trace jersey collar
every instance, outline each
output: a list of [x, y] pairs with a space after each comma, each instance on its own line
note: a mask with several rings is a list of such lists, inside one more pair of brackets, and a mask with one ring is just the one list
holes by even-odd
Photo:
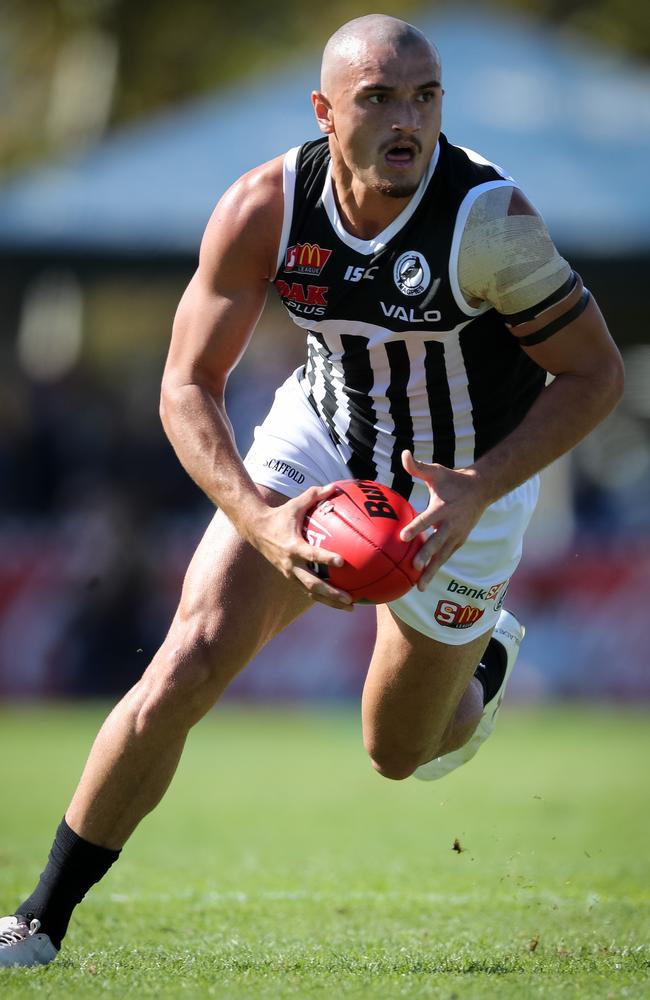
[[440, 151], [440, 142], [438, 141], [425, 173], [422, 178], [416, 192], [400, 214], [392, 222], [389, 226], [372, 239], [367, 241], [354, 236], [347, 231], [342, 224], [334, 195], [331, 176], [332, 164], [330, 159], [325, 180], [322, 195], [322, 202], [331, 224], [340, 240], [353, 250], [359, 253], [369, 255], [374, 254], [382, 250], [405, 225], [413, 215], [421, 201], [432, 177], [439, 159]]

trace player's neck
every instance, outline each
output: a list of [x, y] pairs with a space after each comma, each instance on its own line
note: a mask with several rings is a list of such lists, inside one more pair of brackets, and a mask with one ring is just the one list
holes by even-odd
[[363, 240], [370, 240], [386, 229], [401, 214], [413, 195], [402, 198], [394, 198], [370, 189], [351, 176], [337, 179], [334, 169], [332, 175], [332, 187], [342, 225], [351, 235]]

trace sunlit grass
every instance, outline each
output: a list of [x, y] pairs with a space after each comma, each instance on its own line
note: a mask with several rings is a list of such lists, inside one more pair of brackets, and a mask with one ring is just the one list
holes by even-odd
[[[193, 733], [177, 777], [161, 807], [143, 823], [108, 876], [77, 911], [60, 957], [48, 968], [0, 972], [1, 998], [95, 996], [337, 997], [639, 997], [650, 994], [650, 863], [647, 765], [650, 747], [647, 713], [574, 709], [504, 712], [496, 734], [474, 762], [439, 783], [389, 782], [374, 774], [362, 751], [357, 712], [253, 711], [224, 707], [211, 714]], [[102, 714], [97, 708], [6, 709], [0, 716], [0, 746], [3, 762], [0, 891], [7, 913], [33, 886]]]

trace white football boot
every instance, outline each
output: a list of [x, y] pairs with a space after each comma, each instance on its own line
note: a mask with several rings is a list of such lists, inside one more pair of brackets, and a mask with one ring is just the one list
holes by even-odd
[[510, 612], [504, 609], [500, 614], [492, 637], [502, 645], [506, 653], [506, 669], [502, 683], [496, 694], [485, 706], [477, 727], [467, 743], [458, 749], [421, 765], [415, 770], [414, 775], [418, 780], [431, 781], [439, 779], [468, 761], [475, 755], [482, 744], [493, 731], [503, 699], [507, 682], [515, 664], [524, 635], [525, 629]]
[[40, 925], [39, 919], [32, 919], [29, 923], [23, 916], [8, 916], [0, 919], [0, 967], [45, 965], [55, 959], [58, 953], [47, 934], [39, 933]]

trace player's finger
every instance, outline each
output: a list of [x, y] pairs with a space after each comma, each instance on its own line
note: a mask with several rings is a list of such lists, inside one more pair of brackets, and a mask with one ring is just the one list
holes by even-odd
[[441, 548], [431, 559], [420, 577], [417, 584], [418, 590], [424, 591], [440, 568], [451, 556], [457, 547], [450, 539]]
[[330, 483], [322, 486], [315, 486], [309, 488], [293, 500], [297, 513], [300, 514], [305, 512], [322, 500], [330, 496], [337, 490], [336, 484]]
[[353, 601], [351, 596], [346, 592], [333, 587], [310, 571], [295, 567], [294, 576], [305, 588], [311, 598], [332, 607], [347, 610], [353, 610]]
[[402, 465], [407, 473], [413, 477], [424, 480], [430, 484], [432, 464], [421, 462], [415, 459], [411, 451], [406, 449], [401, 452]]
[[433, 523], [438, 514], [438, 506], [434, 507], [428, 507], [423, 513], [419, 514], [400, 531], [400, 536], [401, 540], [406, 542], [410, 541], [421, 532], [426, 531], [431, 528], [432, 533], [431, 537], [435, 536], [439, 529], [438, 525]]
[[344, 563], [343, 557], [332, 551], [304, 543], [297, 548], [297, 555], [307, 563], [316, 563], [328, 566], [342, 567]]
[[415, 555], [413, 559], [413, 565], [416, 570], [421, 570], [426, 568], [429, 564], [439, 553], [445, 544], [446, 540], [446, 530], [444, 525], [433, 528], [431, 532], [422, 546]]
[[428, 537], [429, 541], [436, 535], [440, 528], [438, 521], [440, 514], [440, 504], [436, 498], [432, 497], [426, 509], [422, 512], [416, 515], [400, 532], [400, 537], [402, 541], [409, 542], [419, 534], [427, 531], [431, 528], [431, 533]]
[[320, 593], [317, 591], [313, 591], [310, 595], [315, 602], [324, 604], [327, 606], [337, 610], [342, 610], [350, 612], [354, 610], [354, 605], [352, 601], [345, 601], [331, 598], [329, 595]]
[[418, 475], [420, 471], [418, 462], [414, 457], [412, 451], [409, 449], [404, 449], [401, 453], [401, 458], [404, 469], [411, 475]]

